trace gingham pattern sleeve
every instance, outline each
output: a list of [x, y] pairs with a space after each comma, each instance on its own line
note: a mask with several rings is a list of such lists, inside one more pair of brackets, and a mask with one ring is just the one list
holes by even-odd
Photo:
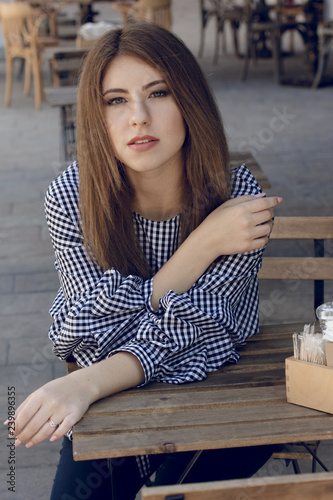
[[[147, 315], [141, 321], [135, 338], [121, 349], [131, 352], [139, 358], [144, 368], [147, 381], [151, 379], [162, 382], [181, 383], [202, 380], [209, 372], [219, 369], [225, 362], [237, 362], [239, 358], [237, 349], [246, 339], [258, 331], [258, 287], [257, 274], [261, 265], [263, 249], [245, 253], [223, 257], [214, 262], [188, 292], [180, 295], [170, 291], [161, 298], [158, 314], [152, 309], [146, 300]], [[262, 191], [260, 186], [246, 167], [243, 165], [233, 171], [233, 183], [232, 198], [247, 194], [256, 194]], [[150, 298], [152, 282], [148, 282], [145, 296]]]
[[[214, 262], [187, 293], [178, 295], [171, 290], [161, 298], [158, 313], [151, 308], [152, 279], [144, 281], [137, 276], [124, 277], [113, 268], [104, 272], [89, 259], [84, 248], [78, 204], [78, 167], [76, 162], [51, 184], [45, 199], [46, 216], [54, 249], [61, 287], [51, 309], [54, 322], [49, 333], [56, 355], [63, 359], [72, 354], [80, 366], [86, 366], [121, 351], [132, 352], [140, 361], [145, 373], [145, 383], [151, 380], [173, 383], [181, 383], [203, 379], [209, 372], [217, 369], [227, 361], [236, 362], [239, 358], [237, 347], [258, 330], [258, 292], [256, 275], [261, 264], [262, 250], [221, 258]], [[134, 213], [133, 222], [141, 245], [155, 273], [171, 256], [178, 246], [180, 219], [176, 217], [168, 221], [153, 222]], [[260, 192], [260, 187], [244, 165], [233, 171], [233, 197]]]

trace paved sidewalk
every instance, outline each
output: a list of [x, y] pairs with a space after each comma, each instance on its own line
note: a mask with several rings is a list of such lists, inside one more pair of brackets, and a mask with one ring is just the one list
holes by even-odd
[[[4, 108], [5, 61], [0, 61], [0, 331], [1, 419], [6, 420], [8, 404], [8, 387], [15, 387], [16, 404], [20, 404], [29, 393], [46, 382], [65, 373], [64, 364], [53, 357], [47, 334], [50, 324], [48, 311], [58, 287], [58, 279], [53, 266], [53, 254], [43, 213], [43, 198], [48, 185], [57, 174], [59, 156], [59, 111], [44, 103], [40, 111], [35, 111], [33, 95], [27, 97], [23, 95], [23, 82], [15, 80], [11, 108]], [[212, 66], [213, 36], [209, 33], [202, 63], [216, 95], [223, 117], [232, 150], [251, 150], [257, 158], [272, 184], [272, 189], [267, 192], [283, 196], [284, 201], [277, 214], [320, 215], [333, 215], [332, 180], [333, 86], [313, 91], [307, 88], [285, 87], [277, 86], [273, 81], [271, 61], [259, 61], [257, 66], [251, 66], [246, 83], [240, 82], [241, 61], [228, 54], [221, 55], [217, 66]], [[7, 490], [11, 447], [4, 428], [2, 432], [0, 500], [48, 500], [58, 457], [59, 444], [46, 442], [33, 449], [18, 448], [15, 457], [15, 494]], [[193, 0], [174, 0], [173, 13], [173, 29], [186, 42], [193, 52], [197, 55], [199, 38], [199, 22], [197, 2]], [[311, 309], [311, 290], [306, 287], [295, 292], [301, 305], [288, 311], [287, 290], [285, 303], [269, 311], [261, 310], [262, 321], [274, 322], [282, 317], [302, 321]], [[333, 469], [332, 442], [321, 444], [321, 454]], [[281, 461], [267, 465], [269, 474], [289, 473]], [[117, 18], [117, 13], [104, 4], [96, 4], [109, 20]], [[332, 287], [326, 299], [332, 299]]]

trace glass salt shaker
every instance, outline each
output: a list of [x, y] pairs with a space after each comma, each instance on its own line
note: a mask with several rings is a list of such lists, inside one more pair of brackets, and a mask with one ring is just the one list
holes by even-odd
[[333, 339], [333, 302], [328, 302], [319, 306], [316, 310], [316, 314], [319, 321], [321, 330], [323, 334], [332, 337], [332, 341]]

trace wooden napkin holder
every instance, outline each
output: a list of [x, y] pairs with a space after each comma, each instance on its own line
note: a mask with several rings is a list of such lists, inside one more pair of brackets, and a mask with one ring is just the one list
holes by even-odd
[[329, 341], [326, 341], [325, 344], [326, 357], [327, 361], [327, 366], [333, 367], [333, 342]]
[[[290, 357], [285, 360], [286, 380], [286, 394], [288, 402], [329, 413], [333, 413], [333, 400], [332, 396], [333, 380], [333, 366], [325, 366], [298, 360], [293, 357]], [[332, 351], [333, 356], [333, 342], [330, 342]]]

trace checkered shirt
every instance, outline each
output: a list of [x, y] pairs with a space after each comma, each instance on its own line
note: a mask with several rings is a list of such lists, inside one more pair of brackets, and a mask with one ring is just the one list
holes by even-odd
[[[155, 311], [150, 304], [153, 278], [145, 280], [137, 276], [123, 276], [114, 268], [104, 271], [89, 259], [85, 250], [78, 204], [78, 189], [79, 181], [78, 166], [76, 161], [50, 185], [45, 198], [45, 212], [55, 254], [55, 264], [61, 285], [50, 311], [53, 321], [49, 334], [55, 354], [64, 361], [71, 354], [80, 366], [85, 367], [123, 350], [129, 352], [138, 358], [144, 370], [145, 382], [154, 381], [177, 384], [202, 380], [208, 373], [218, 369], [226, 362], [237, 362], [239, 358], [237, 347], [244, 343], [245, 339], [258, 332], [258, 291], [257, 274], [261, 265], [263, 249], [218, 258], [186, 293], [178, 294], [170, 290], [160, 300], [159, 311]], [[180, 216], [164, 221], [151, 221], [133, 212], [133, 224], [142, 249], [154, 273], [163, 266], [178, 248], [180, 232]], [[232, 197], [260, 193], [260, 186], [246, 167], [242, 166], [233, 170]], [[137, 458], [142, 476], [149, 474], [149, 460], [145, 457]]]

